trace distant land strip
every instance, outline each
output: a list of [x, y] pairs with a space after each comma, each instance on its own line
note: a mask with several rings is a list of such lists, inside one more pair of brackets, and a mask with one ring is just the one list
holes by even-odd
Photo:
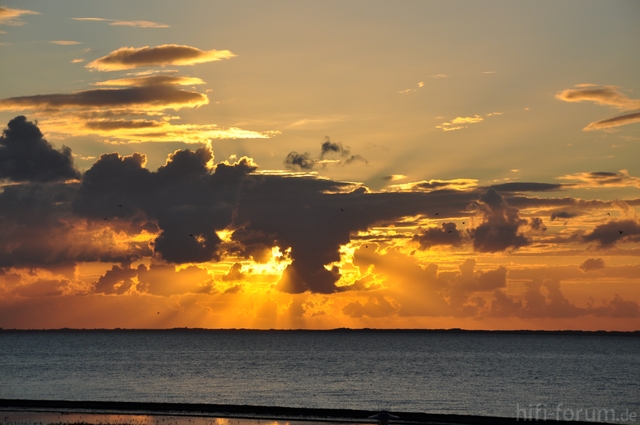
[[508, 334], [521, 335], [565, 335], [584, 336], [595, 335], [640, 337], [640, 330], [628, 331], [612, 331], [598, 330], [594, 331], [578, 330], [469, 330], [457, 328], [445, 329], [386, 329], [364, 328], [341, 328], [324, 330], [304, 329], [257, 329], [235, 328], [218, 329], [198, 328], [179, 328], [157, 329], [133, 328], [69, 328], [47, 329], [18, 329], [14, 328], [8, 329], [0, 328], [0, 332], [186, 332], [219, 332], [270, 333], [285, 333], [289, 332], [304, 333], [338, 333], [342, 332], [395, 333], [470, 334], [485, 334], [504, 335]]
[[[215, 404], [167, 403], [139, 402], [79, 401], [42, 400], [0, 399], [0, 410], [18, 409], [22, 410], [53, 411], [69, 413], [112, 414], [118, 413], [125, 414], [180, 415], [224, 417], [279, 420], [293, 420], [327, 422], [343, 422], [376, 423], [370, 417], [379, 413], [378, 411], [347, 409], [304, 408], [267, 406]], [[519, 425], [523, 422], [533, 422], [528, 420], [512, 418], [483, 416], [390, 411], [399, 419], [391, 419], [390, 424], [411, 424], [502, 425]], [[549, 420], [544, 422], [570, 425], [593, 425], [594, 422]]]

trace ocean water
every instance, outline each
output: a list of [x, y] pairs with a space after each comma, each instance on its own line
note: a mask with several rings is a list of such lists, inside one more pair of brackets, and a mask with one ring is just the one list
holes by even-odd
[[481, 415], [546, 419], [589, 420], [592, 413], [607, 409], [606, 422], [640, 423], [640, 337], [601, 335], [341, 331], [175, 331], [100, 331], [0, 332], [0, 398], [71, 400], [173, 402], [361, 409]]

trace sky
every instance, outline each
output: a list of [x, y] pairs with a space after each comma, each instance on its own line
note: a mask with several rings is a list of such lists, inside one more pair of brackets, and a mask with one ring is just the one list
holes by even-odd
[[266, 1], [20, 1], [0, 3], [0, 327], [26, 329], [77, 328], [197, 328], [311, 329], [358, 328], [640, 330], [640, 54], [640, 4], [636, 1]]

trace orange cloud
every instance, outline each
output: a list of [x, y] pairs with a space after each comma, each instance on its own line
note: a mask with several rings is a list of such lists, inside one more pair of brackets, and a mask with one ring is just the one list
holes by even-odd
[[40, 14], [37, 12], [29, 10], [13, 9], [4, 6], [0, 6], [0, 24], [10, 25], [15, 26], [19, 26], [23, 25], [23, 22], [19, 20], [19, 17], [23, 15], [34, 14]]
[[640, 112], [636, 112], [634, 113], [628, 114], [594, 122], [585, 127], [583, 130], [588, 131], [604, 129], [625, 125], [640, 122]]
[[76, 45], [81, 44], [81, 42], [66, 40], [57, 40], [53, 41], [50, 41], [51, 44], [64, 45]]
[[216, 50], [204, 51], [193, 47], [182, 45], [168, 44], [155, 47], [130, 48], [124, 47], [114, 51], [109, 54], [86, 65], [87, 68], [103, 71], [110, 71], [123, 70], [149, 66], [185, 66], [231, 58], [236, 55], [228, 50]]
[[109, 25], [114, 26], [125, 26], [141, 28], [169, 28], [169, 25], [164, 24], [155, 22], [142, 20], [130, 21], [119, 20], [100, 18], [93, 18], [89, 17], [87, 18], [72, 18], [73, 20], [84, 21], [105, 21], [110, 22]]
[[483, 121], [483, 118], [478, 115], [473, 116], [475, 117], [457, 117], [450, 121], [441, 123], [435, 127], [444, 131], [452, 131], [467, 128], [466, 124], [472, 124], [477, 123]]
[[203, 105], [208, 103], [208, 96], [192, 91], [180, 90], [168, 85], [155, 85], [120, 89], [102, 89], [84, 90], [69, 94], [57, 94], [14, 97], [0, 100], [0, 110], [36, 110], [83, 109], [106, 108], [120, 110], [142, 109], [148, 111], [170, 109], [178, 110], [184, 107], [194, 107]]
[[144, 76], [116, 79], [95, 83], [96, 86], [138, 86], [171, 85], [198, 85], [205, 84], [205, 82], [199, 78], [193, 77], [187, 77], [168, 75], [154, 75], [150, 76]]
[[600, 87], [588, 85], [577, 89], [568, 89], [556, 94], [556, 98], [568, 102], [574, 102], [591, 101], [598, 104], [608, 106], [612, 106], [622, 110], [628, 110], [640, 108], [640, 99], [630, 99], [625, 95], [616, 90], [618, 86], [604, 86]]
[[581, 188], [620, 187], [633, 187], [640, 188], [640, 177], [631, 176], [627, 170], [623, 169], [618, 172], [585, 172], [557, 177], [561, 180], [570, 180], [579, 181], [572, 187]]
[[[618, 86], [598, 86], [591, 84], [580, 84], [578, 89], [567, 89], [555, 95], [557, 99], [569, 102], [591, 101], [601, 105], [614, 107], [622, 111], [640, 109], [640, 99], [631, 99], [617, 90]], [[625, 125], [640, 122], [640, 111], [631, 113], [593, 122], [586, 126], [582, 131], [590, 131], [606, 129]]]

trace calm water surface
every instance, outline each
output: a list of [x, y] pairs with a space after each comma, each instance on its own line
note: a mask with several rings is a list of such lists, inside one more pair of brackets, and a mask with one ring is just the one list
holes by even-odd
[[567, 419], [579, 409], [614, 409], [616, 417], [608, 422], [633, 422], [623, 415], [640, 414], [640, 337], [593, 335], [354, 332], [152, 331], [60, 331], [56, 332], [0, 332], [0, 398], [208, 403], [363, 409], [487, 415], [513, 417], [539, 404], [539, 418], [544, 412], [550, 420], [559, 412]]

